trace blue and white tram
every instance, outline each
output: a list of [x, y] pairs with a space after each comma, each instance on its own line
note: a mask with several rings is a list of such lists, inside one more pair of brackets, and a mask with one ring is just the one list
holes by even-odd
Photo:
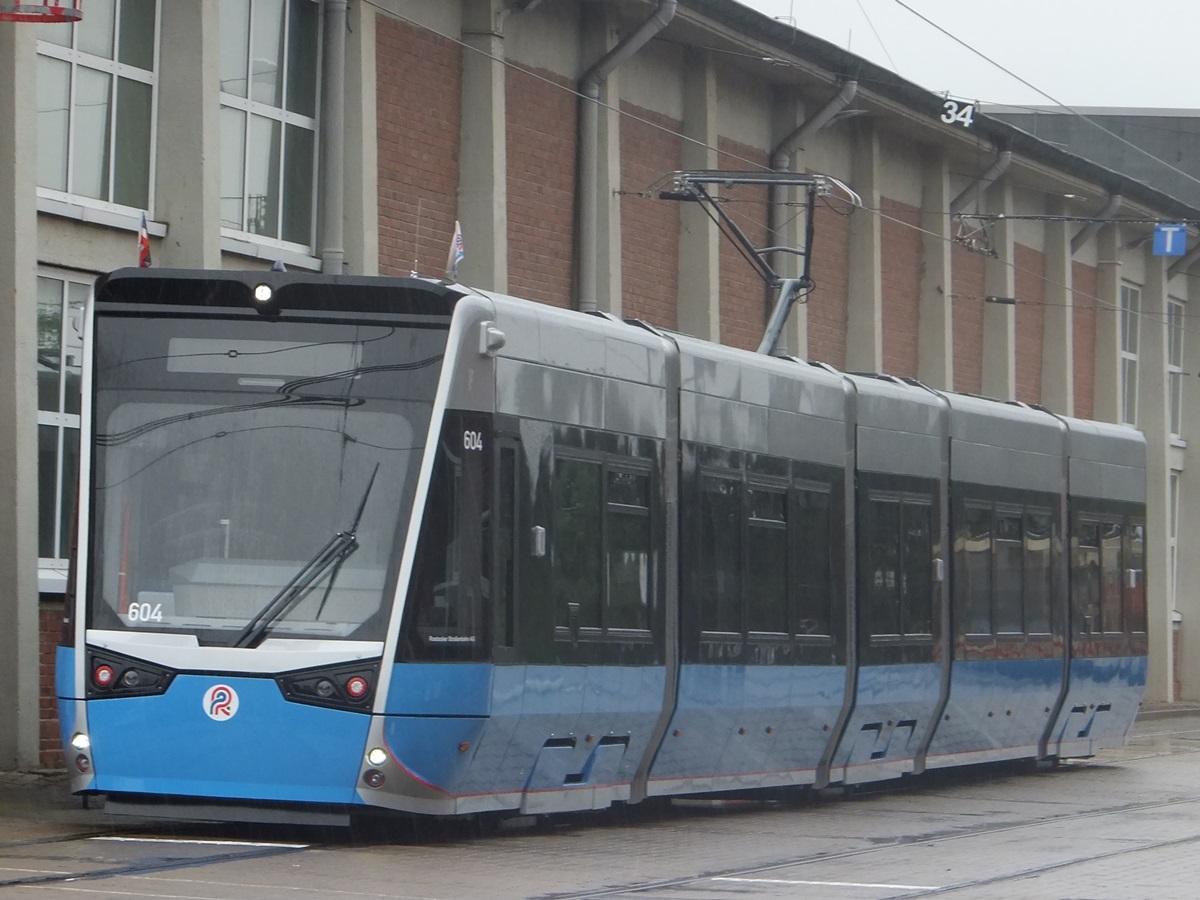
[[688, 793], [863, 782], [978, 761], [1087, 755], [1124, 739], [1145, 686], [1144, 443], [1137, 431], [1056, 417], [1039, 409], [932, 391], [905, 379], [844, 375], [822, 366], [732, 350], [644, 326], [418, 279], [332, 278], [289, 273], [123, 270], [98, 281], [87, 315], [80, 512], [71, 601], [58, 657], [59, 714], [75, 792], [107, 795], [106, 809], [200, 818], [337, 822], [371, 808], [441, 815], [578, 810]]

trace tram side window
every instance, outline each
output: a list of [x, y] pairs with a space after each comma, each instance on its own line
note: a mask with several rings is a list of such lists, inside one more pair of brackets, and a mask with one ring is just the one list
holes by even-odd
[[1028, 511], [1025, 516], [1024, 595], [1025, 627], [1030, 634], [1050, 634], [1052, 630], [1050, 618], [1051, 602], [1051, 554], [1052, 534], [1051, 517], [1049, 511]]
[[871, 635], [930, 635], [932, 631], [932, 510], [931, 502], [894, 496], [874, 495], [867, 503], [866, 542], [867, 564], [865, 571], [870, 631]]
[[554, 481], [555, 514], [554, 527], [554, 570], [556, 625], [575, 631], [581, 628], [600, 628], [602, 579], [601, 554], [601, 465], [595, 462], [561, 457], [556, 462]]
[[607, 544], [606, 551], [609, 597], [606, 627], [646, 630], [650, 627], [650, 599], [652, 584], [651, 555], [650, 480], [648, 473], [621, 471], [608, 471], [606, 509], [607, 517]]
[[997, 633], [1006, 634], [1023, 633], [1023, 558], [1024, 552], [1021, 515], [1007, 512], [997, 512], [993, 521], [993, 550], [994, 628]]
[[740, 634], [742, 630], [741, 615], [741, 482], [729, 478], [704, 476], [701, 485], [700, 512], [700, 625], [703, 632]]
[[794, 547], [797, 573], [797, 611], [795, 631], [800, 635], [832, 635], [831, 605], [834, 601], [831, 567], [831, 499], [828, 491], [812, 490], [798, 490], [797, 495], [797, 509]]
[[1077, 524], [1073, 541], [1074, 549], [1072, 580], [1072, 601], [1076, 631], [1086, 633], [1099, 630], [1099, 618], [1101, 587], [1100, 556], [1100, 523], [1083, 521]]
[[752, 489], [748, 491], [749, 511], [749, 532], [747, 544], [747, 625], [750, 632], [786, 634], [789, 630], [787, 593], [788, 571], [787, 544], [787, 493], [781, 490]]
[[483, 605], [487, 598], [488, 509], [490, 497], [487, 454], [462, 450], [461, 430], [448, 423], [438, 449], [421, 529], [405, 617], [403, 655], [414, 661], [448, 661], [486, 658], [487, 647], [480, 630]]
[[961, 563], [957, 568], [959, 589], [965, 611], [965, 632], [969, 634], [992, 634], [991, 600], [992, 582], [991, 558], [992, 554], [992, 514], [990, 506], [968, 504], [965, 509], [964, 523], [959, 532], [958, 543]]
[[598, 461], [559, 456], [555, 468], [554, 572], [556, 625], [574, 638], [589, 639], [612, 634], [613, 630], [646, 632], [650, 630], [652, 590], [657, 578], [653, 570], [650, 503], [651, 490], [649, 469], [636, 471]]
[[1101, 583], [1100, 630], [1106, 633], [1116, 633], [1124, 630], [1122, 611], [1123, 589], [1123, 572], [1121, 564], [1122, 534], [1122, 524], [1117, 522], [1105, 522], [1101, 529]]

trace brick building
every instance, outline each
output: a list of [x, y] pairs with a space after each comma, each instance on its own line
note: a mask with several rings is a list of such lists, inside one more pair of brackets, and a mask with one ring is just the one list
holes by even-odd
[[[1150, 698], [1200, 697], [1200, 665], [1176, 649], [1200, 643], [1199, 562], [1175, 554], [1200, 490], [1184, 476], [1197, 392], [1183, 389], [1200, 347], [1185, 325], [1192, 260], [1153, 256], [1148, 239], [1154, 220], [1200, 220], [1200, 211], [1122, 174], [1061, 150], [995, 118], [967, 113], [860, 58], [727, 0], [195, 0], [86, 0], [81, 24], [0, 24], [0, 628], [0, 768], [58, 764], [50, 668], [65, 584], [79, 420], [76, 315], [96, 274], [136, 262], [136, 234], [146, 212], [155, 266], [247, 268], [272, 265], [326, 272], [441, 275], [455, 219], [466, 234], [462, 281], [561, 306], [601, 309], [752, 350], [761, 336], [769, 301], [762, 281], [698, 208], [658, 199], [647, 187], [672, 170], [714, 168], [822, 173], [846, 185], [819, 201], [812, 261], [815, 287], [785, 329], [788, 352], [846, 369], [918, 377], [932, 386], [1045, 405], [1055, 412], [1130, 424], [1145, 431], [1149, 445]], [[785, 190], [737, 184], [720, 190], [724, 207], [757, 246], [800, 246], [803, 217]], [[1121, 196], [1121, 224], [1105, 209]]]

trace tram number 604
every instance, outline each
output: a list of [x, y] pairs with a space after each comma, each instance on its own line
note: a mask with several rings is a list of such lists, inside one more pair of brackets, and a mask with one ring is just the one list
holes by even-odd
[[149, 621], [162, 622], [163, 616], [161, 603], [153, 604], [146, 602], [130, 604], [126, 616], [129, 622], [134, 623], [141, 621]]
[[482, 451], [484, 447], [483, 435], [481, 432], [466, 430], [464, 433], [463, 443], [464, 449], [474, 451]]

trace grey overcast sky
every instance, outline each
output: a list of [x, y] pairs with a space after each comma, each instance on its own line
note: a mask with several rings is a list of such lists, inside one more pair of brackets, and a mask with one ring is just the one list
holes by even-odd
[[[1039, 90], [1069, 107], [1148, 107], [1200, 109], [1200, 83], [1194, 64], [1200, 32], [1200, 1], [1187, 0], [1003, 0], [989, 3], [966, 0], [740, 0], [743, 4], [793, 23], [799, 28], [895, 71], [907, 80], [938, 93], [979, 102], [1043, 106], [1052, 104]], [[915, 15], [914, 11], [1026, 81], [1030, 87], [975, 54]]]

